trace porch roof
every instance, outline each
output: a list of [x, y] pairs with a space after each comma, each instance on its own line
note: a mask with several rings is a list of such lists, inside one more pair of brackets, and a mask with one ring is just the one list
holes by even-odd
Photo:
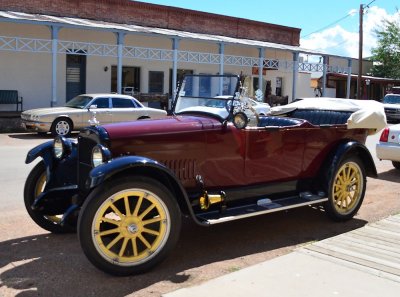
[[[364, 80], [368, 79], [373, 82], [390, 83], [395, 83], [400, 84], [400, 79], [384, 78], [380, 77], [376, 77], [372, 76], [363, 75], [360, 77]], [[348, 75], [349, 74], [333, 73], [329, 73], [326, 75], [331, 76], [338, 78], [347, 79]], [[351, 80], [359, 78], [357, 74], [351, 74]]]
[[165, 36], [165, 37], [206, 41], [207, 42], [233, 44], [261, 48], [268, 48], [321, 56], [327, 56], [343, 58], [349, 58], [344, 56], [332, 55], [321, 51], [306, 49], [301, 47], [261, 41], [236, 38], [224, 36], [198, 33], [161, 28], [108, 22], [78, 18], [56, 16], [8, 11], [0, 11], [0, 21], [9, 22], [64, 27], [91, 30], [110, 31], [115, 32], [134, 33], [136, 34]]

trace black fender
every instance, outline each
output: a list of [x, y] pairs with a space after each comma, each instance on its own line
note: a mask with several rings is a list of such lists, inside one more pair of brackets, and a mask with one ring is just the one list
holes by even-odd
[[77, 170], [77, 144], [71, 141], [71, 146], [72, 150], [64, 157], [60, 160], [56, 159], [53, 154], [53, 141], [49, 141], [35, 147], [29, 151], [26, 157], [25, 163], [28, 164], [32, 162], [39, 157], [43, 158], [47, 173], [46, 185], [43, 191], [35, 200], [32, 206], [33, 208], [40, 209], [45, 213], [50, 215], [64, 212], [71, 204], [72, 197], [78, 193]]
[[46, 167], [51, 168], [54, 162], [53, 151], [53, 141], [48, 141], [35, 147], [28, 152], [26, 158], [25, 163], [28, 164], [34, 161], [37, 157], [42, 157], [46, 166]]
[[200, 225], [205, 226], [205, 224], [201, 222], [196, 218], [186, 191], [179, 180], [172, 171], [162, 164], [154, 160], [140, 156], [125, 156], [113, 159], [109, 162], [98, 166], [91, 170], [85, 185], [88, 191], [90, 191], [97, 187], [104, 182], [120, 175], [133, 174], [140, 174], [149, 176], [166, 183], [166, 186], [172, 190], [182, 211], [187, 213], [188, 212], [195, 222]]
[[330, 179], [337, 170], [339, 166], [343, 159], [349, 156], [354, 155], [360, 158], [363, 163], [365, 170], [367, 176], [375, 178], [378, 176], [375, 164], [371, 155], [367, 147], [361, 143], [353, 140], [347, 140], [341, 142], [333, 149], [325, 160], [321, 169], [319, 173], [319, 177], [322, 178], [322, 184], [327, 187]]

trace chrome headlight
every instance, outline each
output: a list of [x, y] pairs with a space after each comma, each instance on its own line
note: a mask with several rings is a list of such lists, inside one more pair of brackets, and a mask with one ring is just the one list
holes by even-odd
[[59, 137], [57, 137], [54, 139], [53, 150], [55, 158], [60, 159], [61, 159], [64, 153], [64, 147], [62, 141], [63, 140]]
[[72, 152], [72, 145], [71, 140], [60, 136], [58, 136], [54, 139], [53, 148], [54, 157], [58, 159], [61, 159], [68, 155]]
[[101, 145], [97, 145], [93, 148], [92, 153], [92, 166], [95, 167], [107, 162], [111, 159], [111, 154], [109, 150], [105, 147]]

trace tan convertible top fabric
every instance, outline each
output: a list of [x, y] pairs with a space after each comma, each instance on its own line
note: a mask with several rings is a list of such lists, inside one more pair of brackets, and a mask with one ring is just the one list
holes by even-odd
[[384, 110], [383, 104], [373, 100], [364, 100], [344, 99], [321, 97], [317, 97], [313, 98], [307, 98], [282, 106], [271, 107], [271, 115], [282, 115], [298, 109], [316, 109], [323, 110], [346, 111], [352, 111], [353, 113], [350, 117], [347, 122], [348, 129], [354, 129], [359, 128], [372, 129], [377, 132], [383, 129], [386, 125], [386, 116]]

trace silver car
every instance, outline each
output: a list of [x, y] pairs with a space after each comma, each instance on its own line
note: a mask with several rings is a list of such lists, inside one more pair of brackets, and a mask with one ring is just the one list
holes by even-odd
[[400, 94], [388, 94], [384, 97], [383, 101], [385, 113], [388, 121], [396, 121], [396, 122], [400, 121]]
[[160, 118], [166, 116], [166, 111], [159, 109], [145, 107], [139, 101], [132, 97], [127, 95], [111, 94], [84, 94], [78, 96], [67, 102], [64, 107], [44, 108], [34, 109], [25, 111], [21, 114], [22, 124], [26, 130], [41, 133], [45, 133], [50, 132], [54, 135], [68, 136], [72, 131], [81, 129], [89, 125], [89, 121], [94, 117], [101, 124], [129, 121], [152, 118]]
[[396, 124], [398, 125], [393, 125], [384, 129], [381, 135], [379, 142], [376, 146], [376, 150], [377, 156], [380, 160], [390, 160], [395, 168], [400, 170], [400, 124]]

